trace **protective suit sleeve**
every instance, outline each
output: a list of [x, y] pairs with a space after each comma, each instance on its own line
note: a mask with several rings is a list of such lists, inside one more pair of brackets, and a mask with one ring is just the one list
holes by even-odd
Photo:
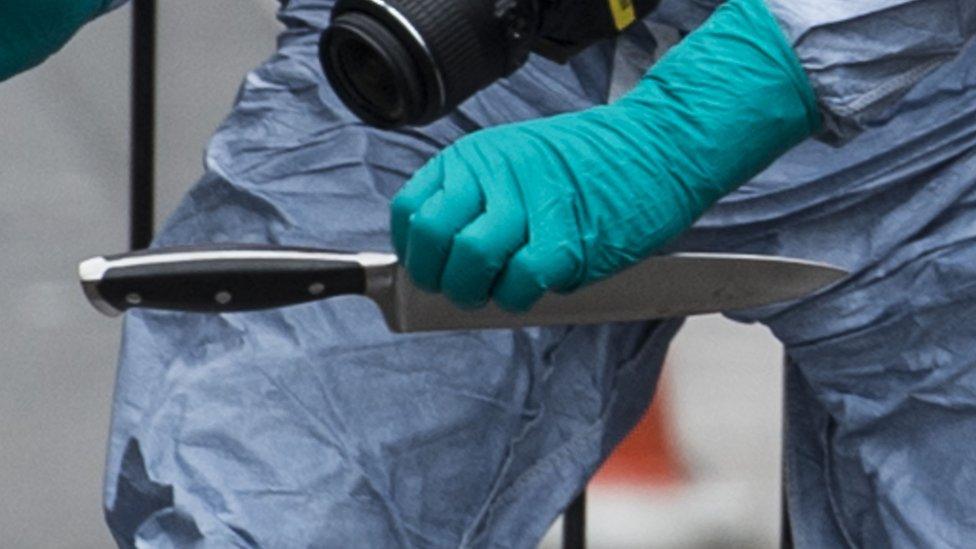
[[38, 65], [64, 46], [81, 27], [99, 14], [122, 4], [125, 0], [31, 0], [0, 3], [0, 81]]
[[615, 103], [565, 115], [493, 128], [465, 137], [436, 157], [407, 183], [391, 203], [394, 247], [418, 286], [433, 291], [442, 291], [460, 307], [480, 307], [491, 297], [506, 310], [525, 311], [548, 290], [567, 291], [611, 275], [648, 256], [692, 224], [713, 203], [761, 171], [782, 154], [819, 129], [820, 116], [806, 76], [763, 0], [732, 0], [723, 5], [703, 26], [670, 51], [642, 80], [633, 91]]
[[976, 33], [976, 3], [971, 0], [874, 0], [853, 2], [848, 0], [766, 0], [770, 10], [779, 21], [810, 79], [824, 116], [826, 141], [847, 141], [872, 123], [883, 121], [887, 109], [935, 68], [957, 57]]

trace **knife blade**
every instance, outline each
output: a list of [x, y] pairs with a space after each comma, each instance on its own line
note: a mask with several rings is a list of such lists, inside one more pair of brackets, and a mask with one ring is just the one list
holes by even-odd
[[213, 313], [248, 311], [294, 305], [341, 295], [363, 295], [375, 301], [392, 331], [403, 332], [498, 328], [560, 324], [583, 324], [677, 317], [750, 308], [801, 297], [841, 280], [847, 271], [827, 264], [787, 258], [748, 255], [691, 253], [652, 257], [620, 273], [569, 294], [548, 294], [527, 314], [508, 313], [492, 305], [473, 311], [459, 310], [441, 295], [417, 290], [392, 253], [346, 253], [315, 249], [244, 245], [209, 245], [197, 247], [167, 248], [89, 259], [80, 264], [79, 273], [86, 296], [99, 311], [113, 316], [135, 307]]

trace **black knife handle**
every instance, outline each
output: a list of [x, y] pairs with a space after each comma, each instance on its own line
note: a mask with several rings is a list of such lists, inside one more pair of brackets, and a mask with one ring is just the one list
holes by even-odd
[[93, 305], [105, 314], [116, 314], [132, 308], [148, 308], [212, 313], [246, 311], [288, 306], [345, 294], [365, 294], [367, 284], [367, 266], [384, 262], [395, 263], [395, 257], [381, 254], [351, 254], [312, 249], [241, 245], [214, 245], [208, 246], [157, 249], [107, 257], [94, 258], [82, 263], [80, 270], [83, 287]]

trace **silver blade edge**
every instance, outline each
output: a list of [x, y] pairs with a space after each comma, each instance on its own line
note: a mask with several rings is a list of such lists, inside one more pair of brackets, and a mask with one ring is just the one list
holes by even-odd
[[849, 273], [829, 264], [779, 257], [731, 254], [685, 253], [651, 258], [612, 277], [566, 295], [548, 294], [528, 313], [518, 315], [505, 312], [492, 305], [473, 311], [461, 311], [441, 295], [424, 292], [409, 283], [407, 274], [400, 268], [384, 277], [394, 276], [393, 280], [386, 278], [383, 285], [390, 291], [373, 292], [372, 297], [380, 306], [391, 329], [397, 332], [411, 332], [506, 328], [563, 324], [585, 324], [670, 318], [747, 309], [803, 297], [838, 281]]

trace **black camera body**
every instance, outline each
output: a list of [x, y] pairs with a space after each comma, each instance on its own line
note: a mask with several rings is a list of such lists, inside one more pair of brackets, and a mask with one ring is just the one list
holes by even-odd
[[336, 93], [352, 112], [371, 125], [388, 128], [429, 123], [443, 116], [473, 94], [522, 66], [531, 51], [561, 63], [595, 42], [612, 37], [656, 8], [659, 0], [338, 0], [334, 7], [330, 26], [323, 34], [320, 46], [320, 58], [326, 75]]

